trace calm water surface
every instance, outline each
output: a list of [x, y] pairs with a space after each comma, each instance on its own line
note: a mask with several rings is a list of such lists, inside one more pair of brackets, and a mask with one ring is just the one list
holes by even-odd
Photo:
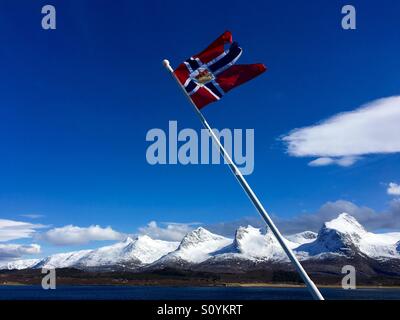
[[[143, 286], [59, 286], [54, 290], [44, 290], [39, 286], [0, 286], [0, 300], [44, 300], [48, 299], [55, 300], [225, 300], [304, 300], [311, 299], [308, 291], [304, 288], [268, 288], [220, 287], [165, 287]], [[324, 288], [320, 290], [326, 299], [352, 299], [385, 300], [400, 299], [400, 289], [367, 289], [347, 290], [332, 288]]]

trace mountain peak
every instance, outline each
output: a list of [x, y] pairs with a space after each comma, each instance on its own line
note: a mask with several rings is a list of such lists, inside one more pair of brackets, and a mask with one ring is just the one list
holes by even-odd
[[254, 242], [256, 238], [259, 242], [263, 236], [259, 228], [251, 227], [253, 226], [249, 225], [246, 227], [242, 227], [242, 226], [237, 229], [235, 234], [234, 243], [235, 247], [240, 251], [245, 244], [249, 242]]
[[195, 229], [191, 232], [202, 234], [203, 233], [210, 233], [209, 231], [202, 227], [199, 227]]
[[181, 242], [180, 247], [183, 248], [197, 244], [213, 240], [219, 240], [224, 238], [224, 237], [214, 234], [202, 227], [198, 227], [185, 235]]
[[367, 232], [358, 222], [354, 217], [344, 212], [339, 215], [336, 218], [324, 223], [323, 227], [321, 228], [315, 241], [309, 242], [302, 245], [295, 250], [300, 251], [304, 251], [311, 255], [318, 255], [324, 253], [336, 253], [348, 255], [353, 255], [360, 250], [360, 244], [367, 234]]
[[143, 235], [139, 235], [136, 240], [132, 240], [131, 242], [144, 241], [153, 241], [154, 239], [147, 235], [145, 234], [141, 234]]
[[362, 234], [366, 233], [366, 231], [363, 227], [354, 217], [347, 213], [343, 212], [336, 218], [329, 221], [324, 224], [324, 227], [328, 229], [333, 229], [338, 231], [342, 233], [351, 234]]
[[250, 225], [246, 226], [248, 227], [242, 227], [242, 226], [237, 229], [235, 235], [235, 240], [236, 242], [241, 240], [245, 238], [247, 236], [251, 234], [252, 235], [257, 235], [261, 234], [260, 229], [258, 228], [256, 228]]
[[127, 244], [131, 243], [135, 241], [132, 237], [128, 236], [123, 242], [123, 243]]
[[185, 237], [189, 236], [190, 237], [194, 237], [201, 241], [209, 239], [213, 234], [209, 231], [202, 227], [199, 227], [195, 229], [188, 233]]
[[178, 248], [174, 251], [161, 258], [157, 263], [162, 266], [171, 263], [188, 263], [199, 263], [209, 258], [212, 252], [216, 252], [232, 243], [232, 239], [226, 238], [220, 235], [214, 234], [202, 227], [198, 227], [185, 235]]

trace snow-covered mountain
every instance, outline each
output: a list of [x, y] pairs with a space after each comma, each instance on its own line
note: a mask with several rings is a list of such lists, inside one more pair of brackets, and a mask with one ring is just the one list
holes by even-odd
[[[147, 236], [140, 236], [136, 239], [128, 238], [122, 242], [92, 250], [84, 250], [66, 253], [55, 254], [41, 260], [21, 260], [6, 264], [0, 265], [0, 269], [51, 268], [64, 268], [71, 267], [83, 269], [102, 268], [113, 269], [117, 267], [132, 270], [171, 268], [191, 268], [207, 266], [234, 266], [247, 261], [250, 266], [256, 263], [285, 263], [289, 260], [270, 230], [263, 231], [251, 226], [238, 228], [233, 239], [214, 234], [205, 229], [200, 227], [186, 234], [180, 243], [159, 240], [155, 240]], [[366, 231], [355, 218], [346, 213], [342, 213], [336, 218], [325, 223], [317, 234], [309, 231], [287, 236], [285, 241], [300, 259], [304, 261], [309, 260], [335, 259], [357, 257], [372, 259], [376, 261], [387, 261], [393, 259], [400, 260], [400, 233], [386, 233], [378, 234]]]
[[393, 258], [400, 258], [400, 256], [396, 248], [396, 244], [400, 238], [400, 233], [392, 233], [376, 234], [365, 230], [354, 217], [346, 213], [342, 213], [337, 218], [325, 223], [318, 233], [316, 240], [302, 245], [295, 249], [298, 252], [304, 252], [310, 257], [321, 257], [334, 254], [349, 256], [357, 254], [362, 254], [368, 257], [376, 259]]
[[21, 260], [18, 260], [4, 263], [0, 263], [0, 270], [6, 269], [13, 270], [19, 270], [31, 268], [37, 264], [39, 263], [40, 259], [25, 259]]
[[232, 239], [227, 238], [219, 235], [214, 234], [203, 228], [199, 227], [185, 235], [177, 249], [169, 253], [157, 261], [153, 265], [154, 267], [167, 266], [173, 265], [174, 263], [183, 264], [187, 263], [192, 264], [202, 262], [210, 258], [210, 254], [219, 250], [232, 243]]
[[82, 267], [88, 267], [111, 266], [115, 265], [124, 266], [139, 266], [151, 263], [157, 260], [161, 257], [170, 252], [178, 247], [179, 242], [172, 242], [159, 240], [155, 240], [145, 235], [143, 235], [134, 240], [132, 238], [128, 238], [123, 242], [93, 250], [86, 254], [79, 260], [78, 265]]
[[[287, 259], [286, 255], [273, 235], [268, 229], [264, 234], [260, 229], [250, 226], [245, 227], [239, 227], [236, 232], [234, 240], [231, 244], [212, 254], [214, 260], [223, 260], [227, 259], [232, 260], [238, 259], [243, 260], [259, 260], [282, 261]], [[287, 244], [292, 248], [296, 247], [299, 245], [287, 240]]]
[[[104, 267], [121, 267], [136, 268], [153, 262], [168, 253], [178, 248], [179, 242], [172, 242], [159, 240], [155, 240], [145, 235], [134, 239], [128, 237], [125, 241], [93, 250], [83, 250], [72, 252], [55, 254], [41, 260], [36, 260], [36, 263], [26, 263], [27, 268], [70, 268], [72, 267], [84, 269]], [[25, 260], [18, 260], [7, 266], [8, 269], [24, 269], [23, 265]]]
[[72, 267], [76, 266], [81, 258], [82, 258], [90, 252], [90, 250], [81, 250], [79, 251], [64, 253], [55, 254], [45, 258], [39, 261], [40, 262], [32, 267], [36, 268], [65, 268]]

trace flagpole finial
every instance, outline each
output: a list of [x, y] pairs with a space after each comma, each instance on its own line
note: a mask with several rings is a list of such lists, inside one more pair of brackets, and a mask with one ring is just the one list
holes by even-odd
[[171, 66], [170, 67], [170, 63], [169, 60], [165, 59], [162, 61], [162, 62], [165, 67], [171, 72], [173, 72], [173, 70]]

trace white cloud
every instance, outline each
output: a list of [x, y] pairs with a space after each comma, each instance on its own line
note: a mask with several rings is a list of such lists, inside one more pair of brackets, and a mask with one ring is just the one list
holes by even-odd
[[159, 226], [156, 221], [150, 221], [146, 227], [139, 228], [139, 233], [147, 235], [152, 238], [157, 239], [171, 241], [180, 241], [189, 231], [193, 230], [193, 226], [199, 223], [164, 223], [165, 227]]
[[0, 244], [0, 260], [16, 259], [28, 254], [31, 255], [40, 253], [40, 251], [41, 247], [39, 245], [35, 244], [26, 245], [14, 244]]
[[387, 189], [387, 193], [390, 195], [399, 196], [400, 194], [400, 185], [393, 182], [389, 183], [389, 185]]
[[31, 219], [37, 219], [45, 217], [43, 216], [45, 215], [37, 214], [21, 214], [22, 217], [25, 217]]
[[110, 227], [103, 228], [97, 225], [93, 225], [88, 227], [80, 227], [72, 225], [68, 225], [66, 226], [52, 229], [40, 235], [39, 239], [49, 242], [55, 245], [78, 245], [85, 244], [91, 241], [117, 240], [121, 240], [125, 238], [125, 235], [121, 233], [114, 230]]
[[287, 143], [287, 148], [289, 155], [297, 157], [318, 157], [318, 159], [310, 162], [309, 165], [316, 166], [335, 164], [345, 166], [349, 166], [359, 159], [361, 156], [371, 154], [383, 154], [396, 153], [400, 152], [400, 95], [391, 97], [375, 100], [353, 111], [338, 114], [318, 124], [303, 128], [295, 129], [281, 139]]
[[311, 161], [307, 164], [310, 166], [318, 167], [319, 166], [325, 166], [335, 164], [343, 167], [347, 167], [350, 166], [360, 159], [360, 157], [349, 156], [349, 157], [336, 158], [326, 157], [321, 157]]
[[0, 242], [7, 241], [24, 238], [30, 238], [35, 234], [37, 229], [45, 227], [43, 225], [24, 222], [4, 219], [0, 219]]

